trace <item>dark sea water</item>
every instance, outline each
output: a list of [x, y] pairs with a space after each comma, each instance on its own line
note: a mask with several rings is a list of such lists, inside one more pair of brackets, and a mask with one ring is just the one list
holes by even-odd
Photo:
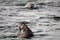
[[[13, 0], [0, 0], [0, 40], [60, 40], [60, 1], [59, 3], [60, 0], [49, 0], [51, 1], [47, 0], [43, 1], [45, 0], [37, 0], [39, 1], [35, 0], [36, 1], [32, 0], [31, 1], [29, 0], [24, 0], [26, 1], [22, 0], [23, 1], [17, 0], [19, 1]], [[17, 34], [19, 30], [18, 29], [19, 22], [20, 22], [23, 21], [28, 22], [25, 24], [27, 24], [29, 28], [33, 31], [34, 35], [35, 36], [29, 39], [27, 39], [17, 38]], [[27, 2], [31, 2], [35, 4], [35, 5], [39, 7], [38, 9], [25, 9], [24, 6], [26, 4], [23, 4]], [[42, 5], [39, 3], [44, 3]], [[19, 6], [16, 6], [17, 5]]]

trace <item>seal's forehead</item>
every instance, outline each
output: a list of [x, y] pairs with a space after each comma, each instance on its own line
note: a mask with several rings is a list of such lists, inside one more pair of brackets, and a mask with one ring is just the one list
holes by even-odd
[[29, 24], [29, 22], [24, 21], [20, 21], [19, 24]]
[[25, 24], [25, 22], [23, 21], [21, 21], [20, 24]]

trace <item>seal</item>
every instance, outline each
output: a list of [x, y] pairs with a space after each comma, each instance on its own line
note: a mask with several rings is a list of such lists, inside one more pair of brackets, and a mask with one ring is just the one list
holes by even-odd
[[18, 37], [23, 38], [28, 38], [33, 37], [33, 32], [29, 29], [25, 23], [26, 22], [20, 22], [19, 31]]
[[30, 2], [28, 3], [24, 6], [24, 7], [28, 9], [38, 9], [39, 7], [34, 5], [34, 4]]
[[34, 4], [30, 3], [27, 3], [25, 6], [25, 8], [29, 8], [30, 9], [34, 8]]

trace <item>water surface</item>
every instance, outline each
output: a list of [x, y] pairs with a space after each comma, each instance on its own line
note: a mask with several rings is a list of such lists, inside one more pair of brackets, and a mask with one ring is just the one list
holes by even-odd
[[[24, 6], [0, 6], [0, 40], [60, 40], [60, 33], [59, 35], [60, 31], [60, 7], [59, 7], [55, 5], [49, 6], [51, 5], [37, 5], [40, 7], [37, 9], [24, 9]], [[25, 21], [29, 28], [33, 31], [34, 35], [35, 36], [29, 39], [27, 39], [17, 38], [18, 28], [19, 22], [22, 22], [20, 21]]]

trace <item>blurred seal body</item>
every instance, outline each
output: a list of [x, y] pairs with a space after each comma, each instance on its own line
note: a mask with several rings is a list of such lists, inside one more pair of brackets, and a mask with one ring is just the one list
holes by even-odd
[[18, 37], [24, 38], [28, 38], [33, 37], [33, 33], [32, 32], [27, 26], [24, 22], [20, 22], [19, 31]]
[[34, 4], [30, 3], [27, 3], [25, 6], [25, 8], [30, 8], [30, 9], [34, 8]]

